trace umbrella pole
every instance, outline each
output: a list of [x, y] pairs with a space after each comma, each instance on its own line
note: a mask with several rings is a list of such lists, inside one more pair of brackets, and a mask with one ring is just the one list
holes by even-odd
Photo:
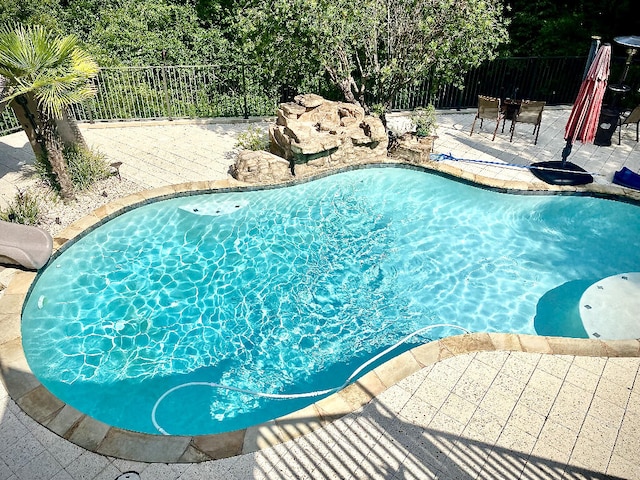
[[562, 167], [564, 167], [567, 161], [567, 159], [572, 150], [572, 142], [570, 138], [566, 140], [566, 144], [562, 151]]
[[592, 36], [591, 38], [592, 40], [591, 45], [582, 79], [583, 82], [585, 80], [596, 53], [600, 46], [601, 37], [597, 36]]

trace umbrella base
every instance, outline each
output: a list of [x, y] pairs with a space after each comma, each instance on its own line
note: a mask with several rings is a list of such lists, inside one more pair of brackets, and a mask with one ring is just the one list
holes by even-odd
[[599, 146], [611, 146], [612, 142], [611, 143], [612, 136], [617, 128], [620, 113], [618, 110], [610, 108], [602, 108], [601, 110], [597, 129], [593, 144]]
[[570, 162], [554, 161], [548, 161], [544, 162], [538, 162], [531, 165], [531, 173], [544, 182], [553, 185], [585, 185], [593, 182], [593, 177], [581, 167]]

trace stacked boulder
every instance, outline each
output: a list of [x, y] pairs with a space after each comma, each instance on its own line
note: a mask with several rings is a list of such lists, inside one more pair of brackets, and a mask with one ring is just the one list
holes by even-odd
[[[278, 180], [285, 181], [289, 179], [310, 176], [328, 170], [353, 164], [383, 162], [387, 160], [388, 136], [380, 118], [366, 115], [363, 108], [353, 104], [326, 100], [316, 94], [296, 95], [294, 102], [284, 103], [278, 107], [276, 124], [271, 126], [269, 131], [271, 156], [266, 152], [241, 153], [233, 169], [234, 177], [242, 181], [253, 183]], [[283, 160], [287, 162], [288, 172], [283, 169]], [[272, 173], [265, 171], [275, 167], [277, 171]]]

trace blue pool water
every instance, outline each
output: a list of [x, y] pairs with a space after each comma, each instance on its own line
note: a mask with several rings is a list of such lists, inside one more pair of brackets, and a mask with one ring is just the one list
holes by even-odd
[[[149, 433], [194, 434], [216, 433], [245, 427], [297, 410], [318, 398], [287, 400], [265, 398], [209, 386], [212, 382], [259, 392], [286, 394], [321, 390], [341, 385], [361, 364], [413, 332], [432, 324], [456, 324], [470, 331], [587, 336], [576, 317], [580, 292], [597, 280], [621, 272], [640, 271], [640, 209], [630, 204], [586, 197], [508, 195], [485, 190], [414, 170], [386, 168], [353, 171], [288, 188], [176, 198], [143, 206], [111, 220], [72, 245], [41, 273], [24, 307], [22, 330], [24, 350], [33, 372], [52, 393], [79, 410], [113, 426]], [[442, 326], [412, 339], [401, 348], [460, 332]]]

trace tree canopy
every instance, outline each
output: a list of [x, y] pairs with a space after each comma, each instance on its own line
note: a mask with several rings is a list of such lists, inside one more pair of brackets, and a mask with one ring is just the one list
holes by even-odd
[[[292, 34], [297, 32], [293, 12], [318, 10], [321, 4], [335, 13], [339, 10], [346, 13], [345, 18], [335, 17], [336, 22], [355, 21], [363, 26], [375, 19], [361, 16], [350, 17], [349, 13], [373, 13], [371, 0], [349, 6], [344, 1], [326, 2], [311, 0], [266, 1], [260, 0], [40, 0], [33, 2], [18, 0], [3, 0], [0, 4], [0, 24], [19, 22], [25, 25], [43, 25], [64, 35], [75, 34], [102, 65], [160, 63], [164, 49], [168, 61], [180, 64], [230, 60], [240, 51], [237, 41], [246, 42], [247, 36], [238, 37], [238, 26], [245, 22], [241, 15], [256, 14], [276, 20], [278, 25], [292, 20]], [[499, 48], [500, 55], [530, 56], [585, 55], [592, 35], [599, 35], [607, 42], [620, 35], [640, 35], [640, 21], [634, 0], [503, 0], [503, 5], [490, 1], [491, 8], [499, 6], [504, 11], [496, 12], [511, 21], [508, 27], [510, 40]], [[452, 2], [423, 2], [434, 7], [448, 4], [451, 11], [460, 3], [460, 12], [467, 12], [469, 20], [473, 21], [473, 10], [467, 10], [467, 2]], [[411, 16], [414, 12], [411, 1], [389, 2], [389, 11], [393, 12], [394, 5], [404, 5]], [[263, 43], [274, 36], [262, 38], [251, 37], [252, 42]], [[261, 18], [249, 18], [254, 23]]]
[[[102, 66], [123, 64], [139, 66], [168, 63], [173, 65], [214, 63], [224, 58], [226, 54], [226, 43], [219, 29], [213, 28], [204, 28], [193, 6], [155, 0], [130, 0], [102, 4], [91, 3], [97, 18], [91, 25], [87, 25], [82, 33], [90, 51]], [[69, 23], [76, 14], [68, 18]]]
[[631, 0], [470, 0], [363, 0], [359, 2], [340, 0], [42, 0], [26, 3], [20, 0], [3, 0], [0, 4], [0, 24], [16, 21], [24, 25], [43, 25], [61, 35], [74, 34], [101, 66], [179, 64], [252, 65], [252, 75], [258, 75], [264, 85], [292, 85], [303, 91], [319, 91], [320, 80], [329, 78], [346, 98], [365, 104], [373, 98], [384, 104], [395, 89], [424, 77], [426, 72], [448, 81], [481, 62], [496, 56], [531, 56], [586, 55], [592, 35], [600, 35], [604, 41], [612, 41], [614, 36], [640, 34], [640, 19]]
[[503, 54], [517, 56], [583, 56], [588, 52], [591, 36], [600, 36], [606, 42], [612, 42], [614, 37], [626, 35], [640, 35], [640, 17], [637, 13], [637, 3], [633, 0], [506, 0], [507, 16], [511, 19], [510, 32], [511, 41], [503, 50]]
[[496, 47], [508, 38], [499, 1], [463, 0], [453, 2], [446, 0], [365, 0], [358, 2], [343, 0], [260, 0], [239, 8], [236, 22], [233, 26], [242, 51], [256, 62], [262, 61], [279, 78], [288, 80], [306, 74], [305, 81], [312, 82], [314, 76], [326, 74], [347, 100], [368, 108], [369, 98], [373, 98], [383, 106], [387, 106], [397, 91], [434, 73], [436, 78], [455, 81], [461, 73], [496, 55]]

